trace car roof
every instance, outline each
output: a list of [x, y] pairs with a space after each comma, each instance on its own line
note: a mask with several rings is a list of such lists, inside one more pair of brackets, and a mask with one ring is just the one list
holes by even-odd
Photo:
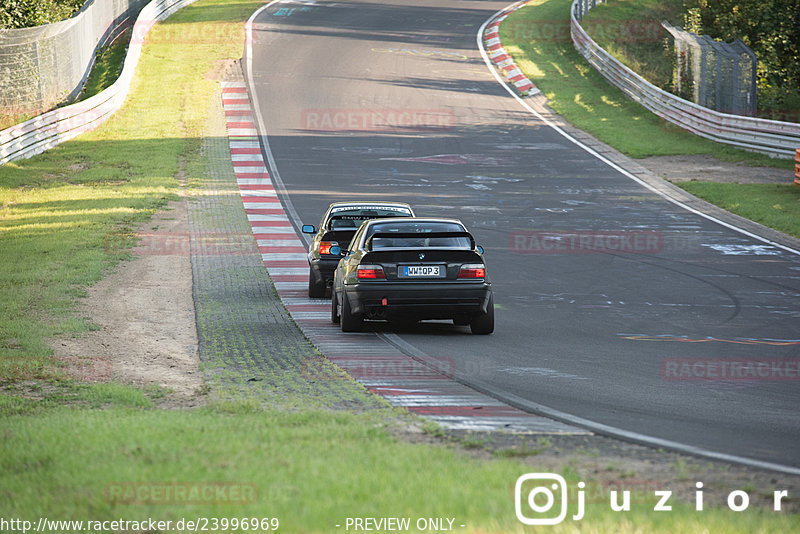
[[350, 206], [354, 207], [369, 206], [386, 206], [399, 207], [412, 208], [408, 203], [395, 201], [341, 201], [339, 202], [331, 203], [328, 209], [331, 209], [335, 207]]
[[400, 217], [398, 218], [385, 218], [366, 221], [363, 224], [369, 225], [381, 223], [381, 224], [395, 222], [407, 224], [410, 223], [446, 223], [457, 224], [465, 228], [467, 227], [458, 219], [441, 218], [405, 217]]

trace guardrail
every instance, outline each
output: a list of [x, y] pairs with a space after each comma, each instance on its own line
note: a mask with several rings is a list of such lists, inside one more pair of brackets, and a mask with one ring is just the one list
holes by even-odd
[[800, 144], [800, 124], [721, 113], [680, 98], [655, 86], [628, 68], [595, 43], [582, 28], [580, 24], [584, 14], [604, 0], [574, 0], [570, 14], [571, 37], [576, 49], [598, 72], [632, 99], [662, 118], [693, 133], [715, 141], [783, 158], [792, 158]]
[[0, 132], [0, 165], [13, 160], [31, 157], [80, 134], [95, 128], [121, 107], [127, 95], [141, 53], [142, 43], [146, 34], [155, 23], [166, 18], [176, 11], [196, 0], [153, 0], [142, 9], [134, 25], [130, 43], [120, 75], [114, 83], [103, 91], [83, 101], [48, 112]]
[[73, 102], [80, 92], [93, 64], [97, 49], [112, 39], [122, 27], [134, 20], [140, 11], [150, 0], [86, 0], [78, 12], [67, 19], [32, 27], [0, 29], [0, 106], [10, 115], [29, 113], [41, 113], [54, 107], [61, 102]]

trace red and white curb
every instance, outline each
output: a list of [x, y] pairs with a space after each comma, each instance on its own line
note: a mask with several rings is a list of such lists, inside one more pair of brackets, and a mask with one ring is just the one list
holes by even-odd
[[222, 82], [222, 102], [226, 118], [232, 164], [245, 211], [264, 264], [285, 307], [302, 332], [321, 353], [372, 392], [381, 396], [394, 406], [404, 407], [411, 412], [432, 419], [446, 428], [485, 431], [503, 430], [513, 432], [559, 434], [589, 434], [585, 430], [517, 409], [459, 383], [451, 378], [454, 359], [442, 358], [441, 373], [408, 356], [373, 333], [344, 333], [330, 321], [330, 300], [310, 299], [307, 295], [308, 267], [305, 246], [296, 233], [277, 196], [264, 161], [245, 82]]
[[542, 93], [522, 72], [507, 52], [503, 47], [499, 35], [499, 29], [502, 21], [506, 19], [513, 12], [527, 5], [528, 1], [524, 1], [513, 6], [508, 9], [497, 14], [489, 23], [486, 27], [484, 33], [484, 40], [487, 52], [491, 60], [504, 75], [509, 83], [513, 85], [522, 96], [531, 96]]

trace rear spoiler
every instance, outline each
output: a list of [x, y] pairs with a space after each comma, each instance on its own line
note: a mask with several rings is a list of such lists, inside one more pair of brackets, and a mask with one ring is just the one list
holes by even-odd
[[[396, 218], [396, 215], [371, 215], [367, 216], [351, 215], [334, 215], [329, 218], [328, 222], [328, 226], [330, 226], [332, 220], [358, 220], [363, 221], [377, 219], [392, 218]], [[332, 229], [328, 228], [328, 231], [334, 230], [342, 230], [340, 229]], [[352, 228], [354, 231], [359, 227], [357, 226]], [[344, 230], [348, 230], [345, 227]]]
[[[404, 233], [384, 232], [377, 232], [371, 236], [366, 240], [365, 245], [368, 251], [372, 251], [373, 243], [374, 239], [389, 238], [404, 238], [415, 239], [438, 238], [446, 238], [450, 237], [454, 238], [463, 237], [469, 238], [470, 242], [470, 249], [475, 249], [475, 241], [473, 236], [467, 232], [408, 232]], [[405, 247], [408, 248], [417, 248], [415, 247]]]

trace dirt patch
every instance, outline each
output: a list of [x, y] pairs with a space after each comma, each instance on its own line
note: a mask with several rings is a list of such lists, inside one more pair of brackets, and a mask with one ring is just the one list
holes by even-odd
[[231, 79], [233, 73], [237, 72], [241, 69], [239, 60], [225, 59], [213, 61], [211, 69], [204, 74], [204, 78], [212, 80], [224, 80]]
[[199, 366], [194, 306], [192, 296], [192, 272], [189, 251], [189, 234], [187, 200], [182, 197], [137, 230], [140, 241], [136, 248], [124, 250], [134, 255], [134, 260], [121, 262], [115, 271], [88, 289], [88, 297], [81, 302], [78, 311], [99, 328], [82, 336], [52, 340], [52, 345], [58, 358], [76, 371], [76, 378], [94, 381], [111, 379], [139, 386], [157, 385], [172, 391], [160, 400], [162, 407], [191, 407], [203, 403], [203, 382]]
[[711, 156], [705, 155], [683, 155], [679, 156], [660, 156], [634, 160], [661, 177], [673, 182], [682, 182], [695, 180], [728, 183], [780, 183], [789, 184], [793, 183], [794, 175], [791, 170], [768, 167], [754, 167], [741, 164], [721, 161]]

